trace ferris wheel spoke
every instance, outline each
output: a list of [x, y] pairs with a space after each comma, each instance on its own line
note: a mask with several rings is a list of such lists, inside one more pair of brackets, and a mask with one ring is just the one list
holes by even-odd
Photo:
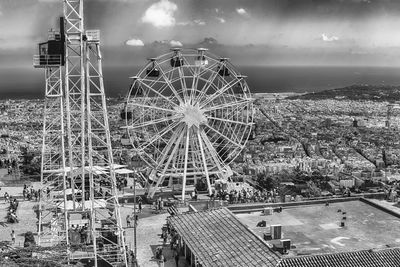
[[[212, 69], [218, 65], [218, 63], [215, 63], [210, 66], [208, 70], [208, 68], [203, 68], [200, 66], [197, 67], [193, 69], [189, 62], [188, 62], [186, 58], [184, 58], [185, 65], [187, 65], [190, 72], [191, 72], [192, 76], [192, 87], [193, 89], [197, 89], [199, 78], [210, 69]], [[193, 102], [196, 98], [193, 98], [193, 92], [190, 96], [190, 98]]]
[[218, 69], [226, 66], [226, 63], [224, 62], [217, 62], [215, 63], [217, 70], [214, 70], [212, 75], [211, 78], [208, 79], [206, 83], [203, 87], [201, 91], [202, 92], [199, 98], [197, 99], [200, 100], [205, 94], [206, 96], [207, 92], [212, 85], [214, 84], [215, 80], [218, 76], [219, 74]]
[[190, 94], [190, 101], [193, 103], [196, 96], [196, 90], [198, 83], [199, 76], [200, 72], [200, 69], [191, 70], [191, 67], [190, 70], [192, 74], [192, 84], [191, 86], [192, 90]]
[[207, 161], [205, 156], [202, 142], [200, 132], [201, 131], [197, 130], [197, 135], [200, 151], [202, 160], [207, 183], [209, 194], [210, 195], [212, 194], [211, 189], [211, 185], [208, 170]]
[[200, 151], [196, 141], [197, 139], [194, 138], [192, 133], [192, 138], [190, 139], [191, 157], [192, 164], [194, 169], [198, 170], [199, 168], [199, 155], [198, 151]]
[[138, 82], [143, 85], [147, 88], [155, 93], [170, 103], [174, 106], [179, 106], [175, 103], [169, 98], [165, 96], [150, 86], [144, 82], [143, 81], [142, 79], [137, 79]]
[[[176, 135], [175, 133], [168, 142], [166, 146], [161, 153], [162, 157], [159, 161], [159, 163], [157, 167], [157, 169], [163, 164], [168, 155], [172, 155], [168, 153], [173, 146], [175, 144], [179, 144], [180, 141], [177, 141], [181, 135], [184, 129], [184, 124], [180, 124], [176, 131]], [[176, 141], [178, 142], [175, 142]]]
[[179, 125], [180, 121], [177, 121], [162, 130], [158, 135], [154, 135], [152, 139], [142, 148], [143, 150], [148, 147], [156, 141], [161, 138], [166, 134], [172, 130], [177, 126]]
[[199, 129], [199, 131], [201, 138], [205, 145], [211, 157], [214, 161], [215, 165], [217, 165], [217, 167], [222, 173], [223, 168], [222, 167], [223, 164], [221, 160], [220, 160], [217, 152], [213, 146], [211, 142], [204, 131], [204, 129]]
[[226, 67], [225, 61], [224, 63], [223, 61], [221, 65], [221, 61], [218, 66], [217, 70], [214, 71], [214, 75], [212, 79], [209, 79], [209, 83], [205, 85], [202, 91], [206, 94], [209, 89], [214, 82], [216, 78], [217, 76], [218, 78], [219, 73], [218, 69], [221, 68]]
[[225, 139], [231, 143], [235, 145], [240, 148], [243, 148], [243, 146], [235, 141], [231, 139], [213, 127], [207, 124], [204, 124], [206, 127], [218, 134]]
[[161, 177], [159, 179], [156, 184], [156, 187], [158, 187], [163, 179], [164, 176], [167, 171], [170, 164], [173, 159], [176, 158], [175, 155], [180, 145], [182, 139], [184, 135], [184, 125], [179, 135], [177, 135], [178, 139], [177, 140], [174, 144], [174, 146], [172, 151], [168, 158], [168, 159], [161, 173]]
[[184, 103], [184, 102], [172, 84], [171, 81], [166, 75], [164, 71], [161, 67], [158, 62], [155, 62], [156, 66], [158, 66], [160, 72], [165, 81], [169, 87], [170, 89], [178, 100], [182, 103]]
[[186, 82], [182, 67], [178, 67], [178, 69], [179, 79], [181, 84], [183, 96], [185, 101], [189, 100], [188, 99]]
[[207, 94], [208, 89], [209, 89], [214, 82], [216, 78], [218, 75], [218, 71], [213, 71], [213, 72], [211, 76], [206, 82], [202, 88], [200, 93], [198, 97], [197, 96], [196, 101], [198, 101]]
[[[199, 80], [200, 77], [206, 73], [211, 71], [214, 75], [215, 74], [219, 72], [213, 72], [212, 69], [217, 68], [219, 64], [219, 62], [215, 62], [217, 63], [214, 63], [208, 67], [198, 66], [198, 68], [196, 68], [198, 71], [195, 87], [192, 88], [197, 88], [197, 84]], [[203, 88], [204, 90], [204, 85]]]
[[240, 129], [237, 129], [236, 127], [237, 125], [234, 127], [235, 129], [232, 128], [232, 125], [227, 125], [227, 126], [230, 130], [232, 134], [233, 137], [234, 135], [235, 139], [235, 140], [239, 140], [239, 142], [242, 142], [242, 139], [238, 136], [237, 131], [238, 133]]
[[134, 122], [133, 124], [135, 125], [120, 127], [122, 128], [129, 129], [129, 130], [146, 127], [152, 125], [164, 122], [168, 122], [169, 121], [181, 118], [182, 116], [181, 114], [177, 114], [177, 115], [169, 117], [162, 118], [150, 121], [146, 121], [142, 123], [138, 123]]
[[189, 63], [187, 59], [183, 57], [183, 59], [182, 57], [185, 66], [187, 66], [187, 67], [190, 72], [192, 76], [192, 88], [196, 88], [194, 87], [195, 83], [195, 79], [196, 81], [195, 77], [199, 74], [199, 69], [197, 68], [193, 69], [191, 64]]
[[189, 146], [190, 134], [190, 130], [187, 126], [186, 128], [186, 137], [185, 148], [184, 165], [183, 180], [182, 187], [183, 185], [182, 194], [182, 199], [184, 199], [185, 193], [187, 171], [187, 167], [189, 152]]
[[132, 102], [127, 105], [129, 106], [135, 106], [143, 108], [154, 109], [164, 111], [170, 113], [175, 113], [175, 110], [163, 108], [159, 107], [155, 105], [152, 105], [154, 106], [144, 104], [137, 102]]
[[210, 116], [207, 116], [207, 119], [217, 120], [223, 122], [232, 123], [246, 126], [250, 126], [253, 124], [250, 122], [246, 123], [246, 122], [237, 121], [223, 118], [214, 117]]
[[214, 94], [212, 95], [204, 101], [201, 105], [202, 108], [206, 106], [218, 97], [222, 95], [226, 91], [231, 88], [243, 79], [242, 77], [238, 78], [237, 78], [232, 81], [231, 81], [220, 89]]
[[218, 110], [232, 107], [237, 106], [246, 105], [252, 102], [251, 101], [250, 99], [246, 99], [241, 101], [235, 102], [231, 102], [222, 104], [218, 104], [214, 106], [207, 107], [203, 109], [205, 112], [208, 111]]

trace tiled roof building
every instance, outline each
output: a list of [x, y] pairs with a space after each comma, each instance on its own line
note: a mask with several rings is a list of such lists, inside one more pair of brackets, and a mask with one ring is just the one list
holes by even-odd
[[195, 257], [197, 262], [203, 267], [230, 266], [228, 267], [259, 266], [276, 266], [280, 257], [275, 252], [271, 251], [267, 244], [264, 242], [244, 225], [226, 208], [189, 213], [177, 216], [170, 217], [169, 221], [176, 230]]
[[170, 217], [168, 220], [177, 231], [183, 242], [184, 246], [189, 252], [187, 258], [193, 262], [191, 266], [212, 267], [222, 266], [231, 267], [259, 267], [365, 267], [400, 267], [400, 248], [392, 248], [376, 250], [364, 250], [358, 251], [290, 257], [281, 257], [270, 249], [268, 245], [247, 227], [238, 220], [235, 215], [225, 208], [204, 211], [188, 213]]

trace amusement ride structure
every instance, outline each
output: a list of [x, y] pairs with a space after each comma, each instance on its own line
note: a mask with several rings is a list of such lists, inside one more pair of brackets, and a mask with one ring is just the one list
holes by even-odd
[[148, 64], [134, 78], [126, 101], [126, 128], [134, 150], [150, 167], [148, 196], [153, 197], [156, 191], [162, 186], [182, 190], [182, 200], [184, 200], [187, 185], [194, 185], [200, 179], [204, 178], [211, 196], [211, 185], [215, 179], [227, 180], [232, 173], [229, 165], [244, 147], [250, 135], [253, 124], [253, 102], [244, 76], [240, 75], [228, 59], [217, 57], [201, 48], [196, 50], [182, 49], [174, 49], [169, 53], [149, 60]]
[[102, 69], [102, 58], [100, 50], [100, 32], [96, 30], [84, 30], [83, 0], [63, 0], [64, 17], [60, 19], [60, 31], [50, 31], [48, 42], [39, 44], [39, 55], [34, 56], [34, 67], [44, 68], [46, 81], [42, 152], [40, 201], [38, 211], [39, 222], [38, 227], [38, 241], [40, 246], [51, 246], [58, 245], [65, 246], [65, 258], [68, 262], [80, 261], [93, 266], [127, 266], [127, 259], [117, 191], [105, 97]]

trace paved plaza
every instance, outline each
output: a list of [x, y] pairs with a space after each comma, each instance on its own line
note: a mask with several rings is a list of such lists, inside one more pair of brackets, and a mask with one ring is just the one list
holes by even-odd
[[[16, 241], [14, 246], [23, 246], [24, 238], [24, 233], [31, 230], [35, 235], [37, 241], [36, 233], [37, 229], [36, 225], [37, 221], [36, 216], [33, 209], [39, 202], [34, 201], [22, 200], [22, 187], [2, 187], [0, 191], [1, 196], [0, 201], [0, 241], [11, 241], [11, 231], [14, 230], [16, 235]], [[159, 214], [154, 213], [150, 205], [143, 205], [143, 210], [139, 217], [139, 221], [137, 231], [137, 243], [138, 261], [140, 267], [154, 267], [159, 266], [154, 259], [155, 251], [156, 247], [164, 245], [161, 238], [161, 228], [166, 223], [166, 219], [169, 214], [165, 211]], [[20, 222], [12, 224], [6, 222], [7, 209], [10, 204], [5, 202], [3, 198], [4, 192], [8, 192], [9, 194], [18, 198], [20, 203], [17, 212], [17, 216]], [[127, 224], [126, 219], [127, 215], [133, 213], [133, 204], [129, 202], [129, 205], [125, 204], [121, 207], [122, 222], [126, 232], [126, 244], [129, 248], [133, 248], [133, 244], [134, 227], [127, 228]], [[176, 267], [172, 252], [169, 247], [169, 240], [163, 251], [166, 258], [165, 267]], [[180, 258], [179, 267], [187, 266], [183, 256]], [[33, 184], [34, 188], [37, 188], [38, 184]]]

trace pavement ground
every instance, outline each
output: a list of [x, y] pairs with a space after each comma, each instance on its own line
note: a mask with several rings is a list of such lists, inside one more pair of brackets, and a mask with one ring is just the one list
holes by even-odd
[[[152, 210], [151, 205], [143, 205], [142, 213], [138, 214], [139, 218], [137, 229], [137, 254], [138, 262], [140, 267], [157, 267], [158, 265], [154, 258], [156, 247], [164, 245], [161, 238], [161, 231], [162, 227], [166, 222], [166, 218], [170, 215], [165, 211], [159, 214], [155, 214]], [[19, 247], [23, 247], [24, 235], [27, 231], [32, 231], [37, 241], [36, 233], [37, 229], [36, 225], [37, 221], [33, 208], [38, 202], [34, 201], [20, 200], [17, 215], [19, 223], [10, 224], [6, 222], [7, 209], [10, 205], [0, 198], [0, 241], [11, 241], [11, 231], [14, 230], [16, 235], [16, 241], [14, 246]], [[134, 227], [127, 227], [126, 216], [133, 213], [133, 204], [126, 204], [121, 207], [122, 222], [126, 233], [126, 245], [133, 250], [133, 243]], [[175, 267], [175, 261], [168, 241], [163, 251], [166, 261], [164, 267]], [[13, 196], [22, 196], [22, 187], [2, 187], [0, 194], [7, 192]], [[183, 257], [180, 258], [179, 267], [189, 266]]]
[[[170, 215], [166, 212], [158, 214], [153, 213], [151, 205], [143, 205], [143, 211], [139, 215], [139, 219], [137, 227], [137, 254], [138, 262], [140, 267], [157, 267], [158, 265], [154, 258], [156, 247], [164, 245], [161, 237], [162, 227], [166, 222], [166, 218]], [[173, 253], [169, 246], [169, 239], [163, 250], [164, 257], [166, 258], [165, 267], [175, 267], [175, 261], [173, 257]], [[134, 227], [125, 228], [126, 234], [126, 240], [128, 247], [133, 249], [133, 245]], [[125, 205], [121, 210], [121, 214], [123, 221], [123, 226], [126, 227], [126, 215], [133, 213], [133, 205]], [[179, 262], [179, 267], [189, 266], [183, 256], [182, 256]]]

